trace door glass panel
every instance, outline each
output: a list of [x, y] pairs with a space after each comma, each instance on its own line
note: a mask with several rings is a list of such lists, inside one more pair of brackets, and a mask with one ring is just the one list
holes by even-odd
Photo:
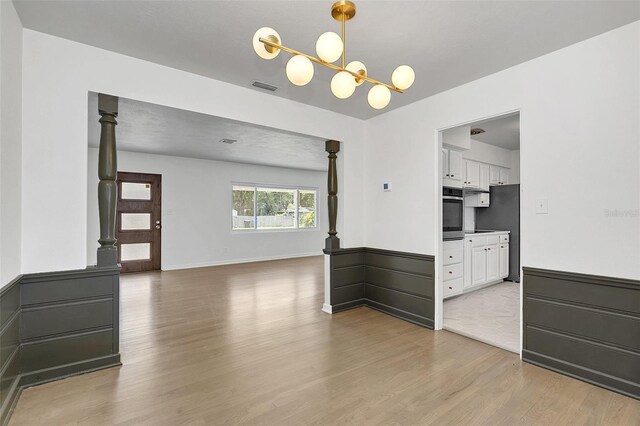
[[151, 213], [121, 213], [121, 230], [151, 230]]
[[146, 260], [150, 259], [150, 243], [137, 243], [133, 244], [120, 244], [121, 256], [121, 262], [140, 260]]
[[121, 199], [138, 200], [151, 200], [151, 183], [145, 183], [122, 182], [121, 185], [121, 192], [122, 190]]

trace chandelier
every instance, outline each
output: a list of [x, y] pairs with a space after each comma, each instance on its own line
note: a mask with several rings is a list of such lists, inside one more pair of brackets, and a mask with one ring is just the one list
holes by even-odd
[[[310, 82], [314, 74], [314, 63], [325, 66], [338, 72], [331, 79], [331, 91], [339, 99], [347, 99], [354, 93], [355, 89], [366, 81], [373, 84], [368, 93], [368, 103], [375, 109], [383, 109], [389, 104], [391, 97], [391, 91], [401, 93], [413, 84], [415, 77], [413, 69], [407, 65], [401, 65], [394, 70], [391, 78], [392, 84], [383, 83], [368, 76], [366, 65], [359, 61], [351, 61], [345, 67], [345, 22], [355, 17], [356, 7], [352, 1], [340, 0], [332, 5], [331, 14], [334, 19], [340, 21], [342, 36], [332, 32], [326, 32], [319, 37], [316, 43], [316, 51], [318, 58], [284, 46], [278, 33], [273, 28], [263, 27], [256, 31], [253, 38], [253, 48], [262, 59], [274, 59], [282, 50], [293, 55], [286, 65], [286, 74], [290, 82], [298, 86], [303, 86]], [[341, 57], [341, 65], [333, 64]]]

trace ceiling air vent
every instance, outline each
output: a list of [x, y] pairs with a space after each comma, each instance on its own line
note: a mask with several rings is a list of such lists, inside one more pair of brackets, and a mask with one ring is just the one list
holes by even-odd
[[225, 138], [219, 141], [222, 143], [228, 144], [232, 144], [238, 141], [234, 139], [229, 139]]
[[485, 133], [485, 130], [480, 128], [472, 128], [470, 132], [471, 135], [477, 135], [483, 133]]
[[273, 92], [277, 90], [279, 88], [275, 86], [264, 82], [258, 81], [253, 81], [252, 84], [252, 86], [262, 89], [267, 90]]

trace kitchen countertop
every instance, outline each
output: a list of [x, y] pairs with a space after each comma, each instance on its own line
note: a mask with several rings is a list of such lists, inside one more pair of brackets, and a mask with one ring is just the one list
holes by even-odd
[[482, 232], [472, 231], [465, 231], [465, 237], [470, 236], [480, 236], [497, 235], [501, 234], [510, 233], [510, 231], [491, 230], [490, 232], [486, 232], [486, 231]]

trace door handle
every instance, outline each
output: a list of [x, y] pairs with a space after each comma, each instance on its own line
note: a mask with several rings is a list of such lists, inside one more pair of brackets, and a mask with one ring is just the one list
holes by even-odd
[[161, 230], [161, 226], [158, 224], [156, 224], [155, 227], [155, 229], [159, 230], [160, 228]]

